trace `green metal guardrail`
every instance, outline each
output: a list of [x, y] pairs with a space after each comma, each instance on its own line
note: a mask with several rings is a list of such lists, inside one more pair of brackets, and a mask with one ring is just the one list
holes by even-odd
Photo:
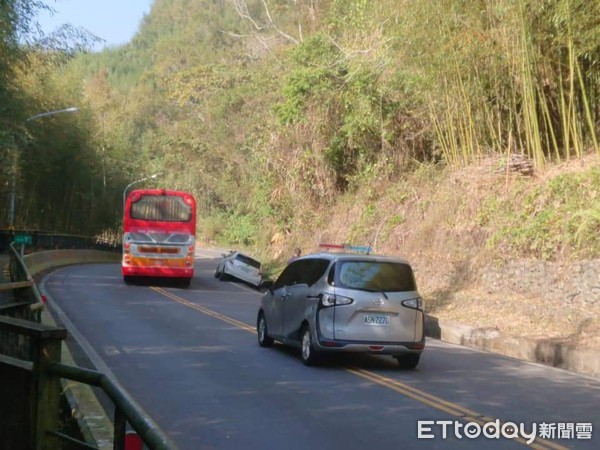
[[40, 322], [40, 312], [44, 306], [41, 295], [35, 283], [33, 278], [24, 262], [21, 254], [16, 248], [14, 243], [9, 244], [9, 253], [10, 259], [9, 268], [10, 284], [5, 285], [7, 289], [12, 289], [15, 300], [15, 304], [21, 306], [28, 305], [29, 310], [35, 314], [27, 319]]
[[149, 450], [177, 450], [176, 446], [117, 382], [102, 373], [61, 363], [61, 345], [67, 334], [67, 330], [59, 327], [53, 327], [39, 323], [40, 310], [44, 306], [39, 292], [20, 254], [11, 243], [10, 248], [10, 283], [0, 284], [14, 290], [15, 301], [2, 307], [0, 314], [21, 309], [21, 314], [10, 314], [25, 318], [0, 316], [0, 332], [3, 336], [12, 335], [14, 339], [3, 339], [3, 346], [14, 344], [8, 352], [5, 348], [0, 354], [0, 365], [6, 365], [32, 373], [31, 399], [23, 399], [31, 402], [30, 449], [59, 449], [58, 441], [62, 440], [83, 448], [98, 448], [59, 431], [59, 405], [61, 388], [60, 379], [66, 379], [101, 388], [112, 401], [115, 406], [114, 415], [114, 450], [124, 450], [127, 422], [132, 427]]
[[[114, 422], [114, 450], [120, 450], [124, 449], [127, 421], [138, 434], [146, 446], [150, 449], [163, 450], [176, 449], [175, 445], [147, 415], [143, 413], [141, 409], [126, 391], [104, 374], [94, 371], [54, 362], [47, 366], [47, 373], [78, 382], [102, 388], [115, 405]], [[58, 433], [53, 433], [60, 437], [65, 436]]]
[[114, 252], [121, 252], [121, 240], [120, 235], [112, 233], [95, 236], [86, 236], [56, 233], [39, 230], [25, 229], [0, 229], [0, 252], [8, 251], [9, 245], [12, 242], [23, 245], [27, 248], [34, 251], [61, 249], [93, 249]]

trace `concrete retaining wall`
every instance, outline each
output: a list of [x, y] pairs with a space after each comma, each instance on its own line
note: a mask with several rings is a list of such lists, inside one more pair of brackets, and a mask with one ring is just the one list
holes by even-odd
[[595, 377], [600, 377], [600, 353], [592, 349], [580, 349], [570, 346], [559, 340], [545, 339], [536, 340], [524, 337], [512, 337], [502, 336], [500, 332], [494, 328], [478, 328], [449, 321], [441, 321], [433, 316], [427, 315], [425, 322], [425, 332], [427, 336], [447, 342], [487, 351], [531, 362], [539, 363]]
[[34, 276], [41, 273], [46, 270], [67, 265], [89, 263], [116, 263], [121, 261], [121, 255], [118, 253], [114, 253], [96, 250], [49, 250], [30, 254], [24, 256], [24, 261], [31, 275]]

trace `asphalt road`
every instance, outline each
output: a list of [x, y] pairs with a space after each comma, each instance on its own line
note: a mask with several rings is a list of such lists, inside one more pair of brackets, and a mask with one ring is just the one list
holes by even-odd
[[60, 310], [69, 318], [70, 334], [84, 348], [93, 349], [89, 360], [101, 370], [109, 371], [182, 450], [223, 449], [321, 449], [500, 448], [526, 448], [529, 437], [503, 438], [504, 434], [512, 435], [510, 423], [523, 427], [527, 436], [537, 426], [537, 435], [556, 439], [536, 438], [531, 447], [555, 449], [569, 448], [600, 449], [600, 380], [429, 339], [419, 367], [413, 371], [400, 371], [395, 360], [384, 356], [336, 356], [317, 367], [304, 367], [296, 350], [277, 345], [269, 350], [258, 347], [255, 330], [256, 313], [261, 294], [244, 284], [218, 281], [212, 276], [217, 263], [214, 253], [206, 253], [197, 260], [196, 275], [189, 289], [155, 285], [124, 285], [118, 265], [105, 264], [73, 266], [53, 271], [43, 280], [42, 287], [49, 294], [55, 313]]

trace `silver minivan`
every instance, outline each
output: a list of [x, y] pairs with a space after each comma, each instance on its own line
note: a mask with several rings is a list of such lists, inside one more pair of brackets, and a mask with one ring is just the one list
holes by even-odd
[[423, 301], [418, 292], [413, 271], [409, 263], [403, 259], [380, 256], [343, 253], [318, 253], [299, 258], [288, 265], [262, 298], [257, 317], [257, 332], [259, 345], [266, 348], [276, 341], [300, 348], [302, 361], [308, 365], [313, 364], [323, 352], [365, 352], [394, 356], [402, 368], [416, 368], [425, 345]]

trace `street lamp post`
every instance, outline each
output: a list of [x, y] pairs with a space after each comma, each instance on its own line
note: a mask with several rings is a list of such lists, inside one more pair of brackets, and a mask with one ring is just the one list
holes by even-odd
[[[13, 160], [13, 164], [11, 182], [11, 191], [9, 205], [9, 229], [14, 229], [15, 204], [16, 200], [16, 175], [18, 163], [17, 153], [14, 150]], [[43, 117], [57, 114], [70, 112], [74, 112], [78, 111], [78, 107], [72, 107], [64, 109], [50, 111], [37, 114], [30, 117], [25, 120], [25, 124], [33, 120]]]
[[157, 173], [152, 175], [132, 182], [128, 184], [125, 188], [123, 192], [123, 213], [125, 213], [126, 194], [130, 187], [134, 185], [150, 179], [154, 179], [158, 177], [161, 173]]
[[77, 112], [79, 108], [75, 107], [71, 107], [69, 108], [40, 113], [30, 117], [29, 118], [24, 121], [28, 122], [35, 119], [56, 114], [70, 112]]

